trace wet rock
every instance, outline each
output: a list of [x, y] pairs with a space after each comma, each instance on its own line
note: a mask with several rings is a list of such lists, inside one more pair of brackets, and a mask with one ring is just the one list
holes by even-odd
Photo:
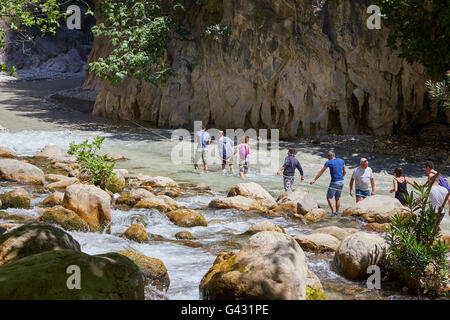
[[124, 234], [124, 237], [131, 240], [141, 243], [145, 242], [148, 238], [148, 235], [142, 223], [135, 223], [128, 227]]
[[154, 188], [156, 187], [160, 188], [175, 187], [177, 186], [177, 184], [173, 179], [166, 177], [159, 176], [155, 177], [146, 176], [142, 181], [141, 179], [141, 186], [150, 186]]
[[340, 244], [340, 240], [328, 234], [316, 233], [317, 234], [303, 235], [298, 235], [294, 236], [294, 238], [302, 248], [303, 250], [308, 251], [319, 253], [328, 252], [332, 252], [336, 251]]
[[64, 196], [64, 193], [56, 191], [47, 197], [43, 200], [42, 205], [46, 207], [52, 207], [62, 205]]
[[244, 211], [260, 211], [265, 212], [263, 211], [267, 211], [261, 207], [259, 203], [255, 200], [241, 196], [236, 196], [232, 197], [222, 198], [213, 199], [209, 204], [209, 206], [214, 208], [221, 209], [234, 209]]
[[390, 227], [390, 224], [388, 223], [380, 223], [372, 222], [374, 223], [369, 223], [364, 226], [363, 229], [364, 230], [371, 232], [384, 232], [388, 229], [389, 231]]
[[221, 259], [216, 259], [217, 263], [212, 266], [200, 283], [200, 294], [202, 299], [223, 300], [267, 300], [271, 299], [278, 300], [306, 300], [306, 283], [307, 271], [306, 258], [301, 248], [291, 237], [281, 233], [272, 231], [261, 231], [252, 236], [239, 252], [227, 255]]
[[207, 226], [207, 222], [201, 213], [194, 210], [186, 209], [180, 209], [172, 211], [166, 213], [166, 216], [176, 225], [183, 227], [206, 226]]
[[122, 155], [112, 152], [111, 152], [104, 155], [105, 159], [110, 160], [119, 161], [123, 161], [128, 160], [127, 158]]
[[334, 257], [334, 264], [338, 272], [346, 278], [350, 280], [359, 280], [367, 278], [367, 268], [371, 265], [376, 265], [381, 262], [384, 257], [388, 247], [386, 240], [378, 235], [373, 233], [361, 232], [357, 232], [345, 238], [341, 243]]
[[73, 211], [81, 217], [89, 226], [90, 231], [93, 232], [102, 231], [106, 229], [109, 234], [111, 226], [110, 205], [110, 196], [103, 190], [92, 185], [80, 184], [75, 184], [66, 188], [66, 191], [63, 200], [63, 205], [65, 208]]
[[76, 184], [81, 182], [76, 178], [74, 177], [66, 177], [66, 178], [50, 184], [46, 186], [49, 190], [62, 189], [64, 189], [71, 185]]
[[126, 181], [124, 177], [121, 174], [117, 173], [116, 173], [113, 178], [109, 181], [107, 182], [106, 187], [108, 190], [115, 194], [115, 193], [119, 193], [122, 192], [126, 185]]
[[296, 214], [304, 215], [314, 209], [318, 208], [317, 202], [315, 200], [312, 194], [304, 188], [299, 187], [291, 191], [285, 192], [278, 197], [277, 201], [277, 206], [275, 209], [276, 212], [282, 212], [288, 214]]
[[30, 222], [34, 221], [34, 219], [28, 216], [17, 214], [10, 214], [2, 215], [2, 212], [0, 212], [0, 216], [3, 220], [12, 221], [19, 223], [23, 223]]
[[323, 209], [319, 208], [315, 208], [304, 215], [303, 218], [307, 221], [312, 222], [316, 222], [323, 218], [328, 217], [328, 213]]
[[[136, 264], [128, 258], [120, 254], [112, 253], [91, 256], [81, 252], [72, 250], [61, 250], [59, 251], [47, 251], [29, 256], [0, 267], [0, 300], [7, 300], [11, 299], [26, 300], [36, 299], [49, 300], [144, 300], [144, 285], [141, 272]], [[80, 289], [68, 290], [67, 283], [75, 284], [75, 281], [70, 282], [69, 275], [66, 271], [75, 272], [67, 268], [70, 266], [79, 266], [81, 274], [81, 284]], [[15, 230], [7, 233], [7, 235], [15, 231]]]
[[185, 240], [194, 240], [197, 238], [188, 231], [181, 231], [177, 233], [176, 232], [175, 237], [176, 239]]
[[[145, 287], [150, 286], [154, 287], [158, 290], [165, 293], [168, 289], [170, 284], [170, 280], [169, 275], [167, 269], [162, 261], [158, 259], [154, 258], [148, 257], [133, 250], [124, 250], [117, 252], [132, 260], [139, 268], [144, 278], [144, 283]], [[155, 293], [151, 292], [152, 296]]]
[[285, 233], [284, 229], [280, 226], [276, 225], [271, 222], [267, 221], [263, 221], [255, 224], [249, 228], [246, 232], [247, 233], [252, 234], [263, 231], [272, 231], [279, 232], [285, 234]]
[[115, 169], [112, 171], [116, 174], [118, 174], [122, 176], [126, 179], [129, 178], [129, 174], [130, 175], [128, 170], [126, 169]]
[[57, 205], [53, 207], [44, 210], [43, 214], [38, 218], [38, 221], [57, 224], [66, 230], [71, 231], [89, 231], [89, 227], [87, 223], [74, 212], [71, 210], [65, 208], [60, 205]]
[[21, 188], [20, 188], [13, 190], [1, 195], [0, 196], [0, 200], [2, 204], [1, 204], [3, 209], [12, 208], [22, 208], [26, 209], [30, 208], [30, 197], [28, 193], [25, 189]]
[[328, 298], [319, 279], [315, 273], [309, 270], [308, 270], [306, 282], [306, 290], [307, 300], [328, 300]]
[[203, 247], [202, 243], [196, 241], [184, 240], [176, 240], [172, 242], [194, 248], [198, 248]]
[[389, 218], [393, 216], [398, 213], [403, 214], [408, 214], [409, 212], [406, 208], [401, 205], [400, 201], [392, 197], [383, 195], [374, 195], [363, 200], [344, 210], [342, 216], [359, 216], [369, 222], [385, 223], [389, 222]]
[[11, 149], [7, 147], [1, 147], [0, 145], [0, 157], [7, 158], [16, 158], [18, 157], [16, 153]]
[[178, 206], [174, 200], [164, 195], [160, 195], [156, 196], [153, 196], [149, 198], [145, 198], [139, 201], [134, 207], [135, 208], [157, 209], [158, 210], [164, 212], [166, 212], [174, 210], [178, 208]]
[[353, 233], [351, 233], [344, 229], [336, 226], [326, 226], [328, 227], [324, 227], [312, 230], [311, 234], [315, 234], [319, 233], [324, 234], [328, 234], [340, 240], [342, 240], [352, 234]]
[[35, 166], [28, 163], [23, 162], [13, 159], [0, 159], [0, 179], [19, 182], [23, 183], [32, 184], [42, 185], [45, 183], [45, 179], [43, 171]]
[[262, 206], [270, 207], [275, 205], [276, 203], [272, 196], [261, 186], [254, 182], [247, 183], [240, 183], [232, 187], [229, 191], [227, 197], [241, 196], [246, 197], [257, 201]]
[[45, 223], [36, 222], [32, 222], [17, 228], [12, 229], [0, 236], [0, 265], [6, 264], [24, 257], [29, 256], [47, 251], [69, 249], [77, 251], [80, 251], [80, 245], [71, 235], [55, 227]]
[[76, 156], [71, 156], [67, 154], [67, 153], [57, 146], [53, 145], [47, 145], [38, 153], [33, 157], [38, 158], [42, 158], [50, 160], [54, 162], [59, 162], [63, 163], [72, 162], [76, 162]]
[[125, 204], [129, 206], [133, 206], [143, 199], [148, 198], [153, 198], [154, 194], [149, 191], [142, 188], [138, 188], [140, 189], [132, 190], [129, 192], [123, 192], [120, 197], [116, 200], [116, 203], [121, 204]]

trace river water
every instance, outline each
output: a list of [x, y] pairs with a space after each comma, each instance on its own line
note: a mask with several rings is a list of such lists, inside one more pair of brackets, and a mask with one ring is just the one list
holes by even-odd
[[[145, 255], [161, 259], [167, 267], [171, 281], [169, 290], [165, 296], [169, 299], [199, 299], [198, 285], [201, 279], [211, 266], [217, 254], [224, 251], [236, 249], [228, 240], [242, 244], [248, 238], [242, 234], [253, 224], [269, 218], [231, 210], [210, 210], [205, 208], [212, 199], [223, 195], [228, 188], [241, 181], [237, 175], [222, 174], [219, 164], [211, 164], [209, 174], [196, 174], [189, 163], [176, 164], [171, 152], [181, 142], [170, 140], [172, 130], [151, 128], [143, 122], [113, 121], [95, 117], [76, 107], [55, 103], [48, 99], [49, 94], [60, 90], [78, 87], [84, 82], [82, 76], [69, 79], [5, 82], [0, 84], [0, 125], [10, 130], [0, 134], [0, 146], [12, 147], [20, 156], [32, 156], [48, 145], [56, 145], [67, 151], [70, 141], [80, 142], [98, 135], [105, 137], [105, 152], [117, 152], [130, 159], [116, 164], [118, 168], [126, 168], [133, 174], [140, 174], [168, 176], [178, 181], [209, 184], [214, 194], [175, 199], [178, 204], [201, 211], [208, 222], [208, 227], [196, 227], [188, 229], [204, 246], [200, 248], [193, 248], [169, 242], [153, 242], [141, 244], [116, 236], [137, 220], [145, 224], [148, 233], [160, 235], [168, 239], [175, 239], [174, 235], [185, 228], [174, 226], [165, 215], [155, 210], [140, 209], [127, 211], [112, 210], [112, 235], [95, 233], [71, 232], [86, 254], [97, 254], [128, 249], [133, 249]], [[313, 144], [302, 140], [279, 143], [278, 164], [274, 167], [280, 167], [288, 147], [295, 147], [305, 173], [305, 182], [300, 183], [298, 178], [296, 183], [310, 190], [321, 207], [328, 209], [325, 197], [329, 176], [328, 172], [313, 186], [307, 184], [321, 168], [326, 160], [325, 155], [330, 147], [334, 147], [338, 156], [343, 158], [350, 170], [345, 179], [346, 186], [341, 201], [341, 211], [355, 202], [348, 192], [348, 184], [353, 170], [358, 164], [360, 156], [368, 157], [375, 176], [377, 194], [388, 195], [393, 183], [391, 173], [394, 167], [402, 166], [407, 176], [419, 182], [427, 180], [421, 164], [410, 164], [399, 158], [367, 153], [357, 146], [370, 144], [370, 137], [343, 136], [326, 139], [320, 144]], [[331, 265], [332, 254], [308, 254], [308, 265], [320, 278], [330, 299], [409, 298], [387, 289], [379, 291], [365, 289], [364, 283], [347, 281], [335, 273]], [[280, 217], [269, 219], [274, 223], [283, 226], [288, 234], [307, 234], [311, 229], [329, 225], [349, 227], [361, 227], [363, 223], [352, 218], [327, 218], [313, 225], [305, 225]], [[282, 178], [266, 170], [263, 174], [255, 160], [252, 165], [247, 180], [259, 183], [275, 197], [282, 193]], [[30, 210], [7, 209], [9, 213], [20, 213], [38, 218], [39, 214], [36, 207]], [[450, 230], [450, 221], [447, 214], [442, 223], [444, 230]], [[32, 205], [37, 206], [47, 195], [43, 195], [32, 199]], [[0, 193], [11, 190], [12, 186], [0, 187]], [[256, 159], [258, 153], [255, 149], [251, 156]]]

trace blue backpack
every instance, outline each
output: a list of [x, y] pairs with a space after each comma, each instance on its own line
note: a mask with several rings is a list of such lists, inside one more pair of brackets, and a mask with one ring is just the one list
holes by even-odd
[[440, 174], [438, 178], [439, 180], [439, 185], [446, 188], [448, 192], [449, 190], [450, 192], [450, 187], [447, 180], [441, 175]]

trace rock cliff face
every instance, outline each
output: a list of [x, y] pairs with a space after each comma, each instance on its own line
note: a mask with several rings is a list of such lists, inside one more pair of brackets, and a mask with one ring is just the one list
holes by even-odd
[[[377, 135], [390, 134], [403, 130], [413, 131], [437, 117], [437, 110], [427, 101], [425, 83], [427, 76], [420, 65], [410, 66], [386, 46], [387, 29], [369, 30], [366, 25], [368, 1], [355, 0], [339, 1], [328, 1], [314, 15], [313, 0], [262, 0], [258, 1], [236, 0], [210, 0], [198, 10], [190, 24], [189, 40], [171, 42], [168, 47], [167, 60], [179, 76], [158, 87], [134, 80], [128, 80], [115, 87], [88, 74], [85, 86], [99, 91], [93, 113], [109, 118], [146, 120], [158, 126], [193, 128], [193, 120], [201, 120], [209, 126], [217, 128], [278, 128], [282, 138], [333, 133], [343, 134], [362, 133]], [[200, 36], [203, 29], [212, 17], [222, 26], [229, 26], [231, 34], [217, 41]], [[112, 49], [105, 39], [96, 39], [89, 60], [105, 55]], [[430, 111], [432, 116], [423, 116]]]

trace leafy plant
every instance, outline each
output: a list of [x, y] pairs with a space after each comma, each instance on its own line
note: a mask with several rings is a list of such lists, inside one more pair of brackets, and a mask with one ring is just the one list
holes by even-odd
[[400, 56], [406, 59], [409, 64], [417, 62], [425, 66], [431, 75], [440, 75], [444, 73], [450, 64], [450, 43], [448, 39], [450, 38], [450, 7], [447, 0], [375, 0], [375, 3], [380, 7], [384, 24], [391, 30], [388, 39], [388, 45], [395, 50], [400, 49]]
[[446, 79], [443, 80], [439, 82], [433, 81], [431, 80], [427, 81], [426, 85], [429, 90], [429, 92], [434, 100], [442, 107], [445, 109], [450, 108], [450, 70], [446, 72]]
[[90, 182], [104, 189], [105, 189], [109, 182], [111, 182], [115, 175], [113, 171], [115, 164], [115, 160], [111, 159], [107, 159], [103, 156], [98, 154], [102, 147], [103, 142], [105, 138], [96, 136], [90, 144], [88, 139], [80, 144], [70, 143], [69, 154], [77, 156], [77, 161], [81, 167], [81, 173], [85, 174]]
[[440, 232], [436, 229], [438, 217], [435, 211], [428, 203], [428, 197], [431, 188], [422, 186], [415, 183], [414, 188], [418, 193], [418, 198], [413, 191], [407, 198], [410, 215], [402, 215], [398, 214], [390, 219], [391, 227], [387, 232], [390, 246], [387, 256], [388, 265], [394, 272], [408, 287], [413, 288], [425, 293], [434, 294], [438, 293], [443, 283], [446, 279], [448, 271], [446, 260], [446, 254], [449, 248], [445, 243], [440, 240]]

